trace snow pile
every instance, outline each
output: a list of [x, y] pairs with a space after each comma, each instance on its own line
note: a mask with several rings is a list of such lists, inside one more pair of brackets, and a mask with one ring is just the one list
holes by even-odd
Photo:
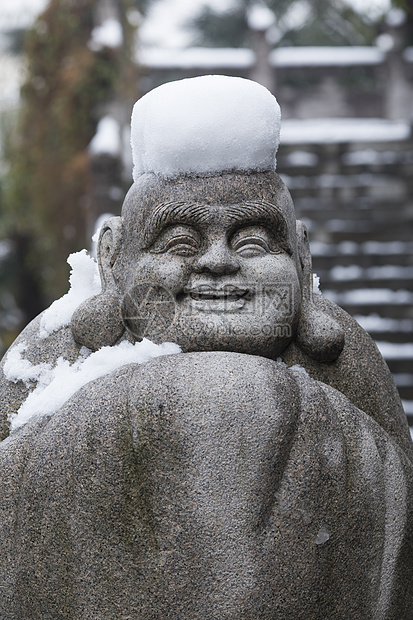
[[304, 46], [302, 47], [279, 47], [270, 52], [269, 59], [271, 65], [277, 67], [334, 66], [376, 65], [381, 63], [385, 60], [384, 52], [379, 47], [373, 46]]
[[374, 312], [368, 315], [354, 315], [354, 319], [367, 331], [372, 332], [404, 332], [409, 333], [413, 332], [413, 320], [408, 318], [402, 319], [393, 319], [389, 317], [383, 317]]
[[370, 255], [380, 255], [384, 254], [389, 255], [393, 254], [396, 255], [401, 255], [413, 252], [413, 242], [392, 241], [388, 242], [372, 241], [367, 241], [362, 244], [362, 253]]
[[392, 373], [396, 386], [401, 387], [410, 387], [413, 383], [413, 374], [407, 373]]
[[320, 545], [322, 545], [326, 543], [330, 538], [330, 534], [326, 526], [322, 525], [319, 530], [318, 533], [315, 538], [315, 544]]
[[152, 172], [165, 177], [174, 177], [180, 174], [210, 174], [233, 170], [243, 171], [262, 170], [276, 170], [276, 154], [279, 143], [281, 112], [277, 101], [266, 88], [251, 80], [217, 75], [209, 75], [164, 84], [148, 93], [135, 104], [132, 115], [132, 146], [135, 182], [142, 173]]
[[319, 158], [317, 154], [307, 151], [297, 150], [291, 152], [286, 155], [285, 160], [286, 165], [293, 167], [310, 167], [318, 165]]
[[365, 255], [401, 255], [413, 252], [413, 242], [392, 241], [388, 242], [374, 241], [367, 241], [360, 244], [350, 241], [343, 241], [337, 244], [330, 244], [319, 241], [311, 241], [311, 254], [314, 256], [329, 256], [352, 255], [362, 254]]
[[321, 293], [320, 286], [320, 277], [315, 273], [313, 273], [313, 294], [316, 294]]
[[[256, 59], [253, 50], [246, 48], [238, 48], [172, 47], [166, 46], [162, 41], [162, 46], [158, 45], [144, 46], [137, 50], [136, 60], [148, 68], [193, 69], [207, 69], [211, 71], [235, 69], [244, 69], [253, 66]], [[278, 68], [301, 67], [320, 67], [329, 66], [333, 67], [372, 66], [383, 64], [385, 58], [385, 51], [377, 46], [357, 46], [335, 47], [321, 46], [317, 47], [309, 46], [302, 47], [277, 47], [270, 52], [268, 59], [272, 67]], [[262, 30], [269, 26], [269, 20], [264, 22], [265, 17], [262, 13], [253, 15], [255, 29]], [[266, 33], [267, 40], [271, 43], [278, 43], [280, 33], [274, 23]], [[406, 48], [403, 54], [406, 61], [411, 62], [413, 58], [413, 48]]]
[[394, 265], [390, 264], [388, 265], [379, 265], [370, 267], [366, 269], [366, 273], [369, 278], [374, 279], [392, 279], [390, 280], [399, 279], [413, 279], [413, 266], [406, 266]]
[[[404, 400], [402, 402], [406, 415], [413, 415], [413, 401], [409, 400], [410, 401]], [[412, 433], [412, 439], [413, 437], [413, 428], [411, 429]]]
[[335, 265], [330, 271], [330, 278], [334, 281], [343, 281], [356, 280], [362, 278], [365, 272], [364, 269], [357, 265], [349, 265], [345, 266], [341, 265]]
[[32, 419], [55, 413], [65, 402], [83, 386], [96, 379], [102, 377], [127, 364], [134, 363], [143, 363], [158, 356], [175, 354], [180, 352], [178, 345], [167, 343], [157, 345], [145, 339], [141, 342], [133, 344], [126, 341], [112, 347], [104, 347], [88, 356], [89, 352], [85, 347], [82, 354], [74, 364], [70, 365], [68, 361], [61, 357], [57, 361], [55, 366], [45, 363], [35, 365], [24, 359], [23, 354], [26, 347], [25, 343], [21, 343], [11, 349], [7, 356], [4, 367], [4, 372], [7, 379], [14, 382], [21, 380], [28, 386], [33, 382], [37, 382], [35, 389], [30, 393], [16, 414], [11, 417], [11, 430], [15, 430]]
[[395, 164], [401, 155], [396, 151], [378, 151], [374, 149], [362, 149], [364, 150], [353, 151], [348, 153], [344, 153], [342, 157], [342, 162], [346, 165], [350, 165], [359, 166], [357, 165]]
[[[115, 346], [102, 348], [92, 354], [85, 346], [81, 349], [78, 359], [72, 364], [67, 360], [60, 356], [54, 364], [44, 362], [37, 364], [32, 363], [23, 356], [27, 347], [26, 343], [22, 342], [11, 348], [6, 357], [3, 370], [6, 378], [14, 383], [21, 381], [28, 387], [34, 387], [20, 407], [17, 413], [10, 417], [11, 431], [16, 429], [32, 419], [54, 413], [76, 392], [87, 383], [110, 373], [126, 364], [135, 363], [143, 363], [155, 357], [179, 353], [180, 349], [178, 345], [170, 343], [157, 345], [146, 339], [136, 344], [124, 341]], [[101, 292], [101, 284], [96, 261], [87, 254], [86, 249], [69, 256], [68, 262], [72, 268], [70, 279], [70, 291], [50, 306], [42, 316], [39, 331], [39, 338], [45, 338], [58, 329], [69, 324], [73, 313], [84, 300]]]
[[375, 142], [403, 140], [409, 139], [410, 133], [410, 126], [408, 121], [391, 121], [382, 119], [364, 118], [334, 118], [316, 119], [303, 119], [305, 120], [289, 119], [283, 122], [282, 139], [283, 144], [318, 144], [322, 143]]
[[139, 49], [137, 59], [140, 64], [149, 68], [196, 69], [196, 70], [203, 69], [213, 70], [248, 69], [254, 65], [255, 59], [255, 55], [251, 49], [243, 48], [195, 48], [173, 49], [155, 47], [147, 48]]
[[117, 158], [121, 151], [121, 140], [119, 123], [111, 116], [107, 115], [100, 120], [98, 124], [96, 133], [89, 145], [89, 152], [93, 155], [107, 154]]
[[298, 372], [307, 376], [309, 376], [305, 368], [299, 364], [296, 364], [288, 368], [292, 371]]
[[35, 365], [22, 357], [22, 353], [26, 350], [27, 346], [25, 343], [20, 343], [11, 348], [6, 357], [3, 371], [7, 380], [14, 382], [22, 381], [27, 387], [33, 382], [39, 382], [43, 383], [42, 377], [46, 377], [47, 373], [51, 370], [51, 366], [46, 363], [42, 363]]
[[408, 360], [413, 359], [413, 343], [398, 343], [383, 341], [376, 341], [376, 344], [385, 360]]
[[411, 291], [402, 289], [394, 290], [386, 288], [381, 289], [369, 288], [362, 288], [344, 291], [325, 290], [323, 295], [339, 305], [354, 304], [372, 305], [381, 304], [404, 305], [409, 305], [413, 303], [413, 294]]
[[70, 288], [67, 294], [54, 302], [51, 305], [44, 313], [41, 319], [39, 333], [40, 338], [46, 338], [53, 332], [70, 323], [73, 313], [80, 304], [88, 298], [101, 292], [101, 285], [100, 278], [96, 261], [88, 255], [86, 249], [68, 256], [67, 262], [72, 268], [69, 280], [70, 284]]

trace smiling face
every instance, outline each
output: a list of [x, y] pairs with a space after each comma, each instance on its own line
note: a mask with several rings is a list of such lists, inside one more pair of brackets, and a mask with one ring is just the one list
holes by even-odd
[[295, 240], [295, 218], [290, 197], [280, 179], [273, 173], [257, 173], [249, 175], [230, 174], [206, 178], [187, 178], [161, 183], [151, 178], [132, 190], [125, 203], [123, 216], [125, 233], [123, 247], [113, 270], [122, 298], [122, 312], [125, 325], [137, 340], [146, 337], [156, 342], [171, 341], [179, 344], [184, 351], [202, 351], [221, 350], [257, 354], [275, 359], [285, 348], [294, 334], [300, 307], [300, 286], [297, 271]]

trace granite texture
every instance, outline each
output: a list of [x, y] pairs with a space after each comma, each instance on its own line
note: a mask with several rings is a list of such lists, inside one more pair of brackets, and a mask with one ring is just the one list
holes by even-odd
[[405, 524], [411, 523], [413, 506], [411, 463], [378, 425], [336, 391], [278, 363], [261, 357], [225, 352], [203, 352], [160, 358], [141, 366], [131, 365], [84, 388], [49, 421], [27, 427], [0, 444], [1, 475], [1, 557], [2, 593], [0, 609], [1, 618], [45, 618], [236, 619], [411, 619], [412, 580], [405, 563], [411, 561], [413, 539]]
[[347, 313], [312, 290], [311, 258], [305, 229], [296, 219], [288, 191], [276, 173], [229, 174], [212, 177], [163, 180], [151, 175], [142, 176], [126, 197], [121, 218], [112, 218], [101, 231], [98, 254], [103, 293], [83, 303], [74, 313], [71, 324], [41, 340], [38, 317], [21, 335], [16, 343], [26, 343], [25, 357], [29, 362], [55, 364], [60, 356], [73, 363], [84, 345], [94, 350], [126, 340], [176, 341], [184, 352], [138, 365], [129, 365], [83, 387], [53, 415], [30, 422], [8, 436], [8, 420], [35, 386], [9, 382], [0, 368], [1, 435], [0, 452], [0, 617], [6, 620], [34, 619], [245, 620], [413, 620], [413, 451], [407, 424], [392, 377], [374, 342]]

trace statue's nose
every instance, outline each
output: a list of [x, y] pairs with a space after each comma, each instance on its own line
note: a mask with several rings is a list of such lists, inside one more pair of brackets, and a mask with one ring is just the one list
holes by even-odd
[[236, 273], [240, 267], [237, 256], [233, 253], [224, 240], [220, 240], [209, 247], [197, 260], [193, 267], [194, 271], [198, 273], [209, 272], [217, 275], [232, 274]]

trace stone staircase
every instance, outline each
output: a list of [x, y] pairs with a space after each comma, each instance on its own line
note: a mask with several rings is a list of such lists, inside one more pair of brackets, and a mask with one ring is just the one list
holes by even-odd
[[299, 218], [307, 225], [310, 235], [314, 270], [320, 278], [322, 292], [353, 315], [376, 341], [395, 379], [410, 423], [413, 428], [413, 140], [411, 135], [403, 139], [379, 141], [360, 141], [349, 135], [349, 141], [323, 141], [306, 140], [305, 131], [301, 143], [295, 138], [289, 142], [288, 131], [278, 154], [278, 169], [291, 191]]

